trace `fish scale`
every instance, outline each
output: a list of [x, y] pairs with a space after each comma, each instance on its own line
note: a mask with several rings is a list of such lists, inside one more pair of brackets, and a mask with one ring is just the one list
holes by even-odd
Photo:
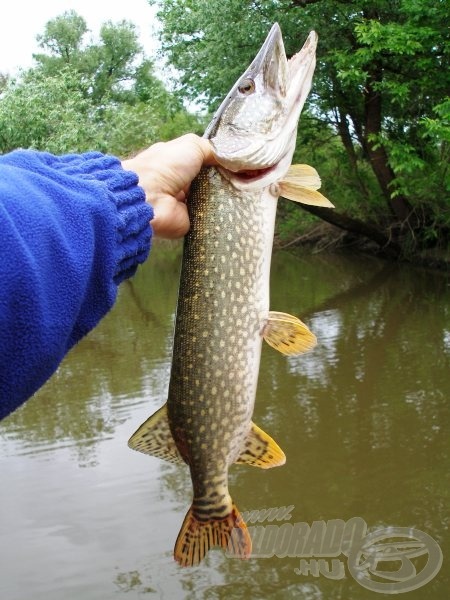
[[[211, 505], [217, 504], [211, 494], [219, 487], [226, 485], [228, 468], [237, 458], [249, 430], [256, 388], [261, 344], [261, 315], [268, 312], [268, 271], [264, 262], [268, 242], [270, 247], [273, 228], [276, 200], [271, 198], [272, 207], [259, 193], [242, 195], [215, 169], [204, 169], [196, 180], [190, 195], [189, 210], [192, 226], [184, 246], [174, 341], [174, 356], [184, 356], [183, 361], [173, 361], [167, 406], [170, 428], [183, 457], [190, 466], [195, 497], [211, 497]], [[186, 425], [195, 421], [198, 427], [194, 432], [186, 433]], [[211, 462], [211, 448], [216, 454]]]
[[310, 87], [315, 63], [316, 34], [312, 31], [300, 52], [287, 62], [279, 26], [275, 24], [254, 61], [232, 89], [204, 133], [211, 141], [219, 166], [202, 169], [192, 185], [187, 202], [191, 227], [184, 244], [174, 337], [172, 364], [167, 402], [138, 428], [129, 441], [130, 448], [176, 463], [189, 466], [193, 488], [192, 504], [185, 517], [175, 545], [174, 558], [183, 566], [197, 565], [211, 547], [219, 546], [244, 559], [251, 555], [251, 539], [246, 526], [228, 491], [228, 470], [233, 463], [241, 463], [266, 469], [284, 464], [286, 456], [276, 442], [252, 421], [260, 360], [262, 340], [285, 355], [298, 354], [314, 347], [317, 339], [298, 318], [285, 313], [269, 311], [269, 278], [277, 200], [280, 194], [295, 201], [324, 206], [333, 206], [318, 191], [320, 179], [316, 171], [307, 165], [289, 166], [295, 145], [297, 121]]

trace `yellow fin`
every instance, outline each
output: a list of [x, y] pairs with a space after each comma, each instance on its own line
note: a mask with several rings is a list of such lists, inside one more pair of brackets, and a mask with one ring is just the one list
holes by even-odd
[[197, 518], [192, 505], [186, 515], [174, 548], [174, 559], [182, 566], [195, 566], [199, 564], [210, 549], [217, 546], [227, 550], [228, 554], [244, 559], [249, 558], [252, 547], [251, 539], [246, 525], [236, 506], [233, 502], [231, 513], [222, 518], [214, 518], [207, 520]]
[[282, 182], [291, 183], [302, 187], [316, 190], [321, 187], [321, 179], [315, 168], [305, 164], [297, 164], [290, 166], [286, 174], [281, 181]]
[[128, 444], [131, 449], [160, 458], [172, 463], [179, 464], [185, 464], [185, 463], [177, 448], [172, 436], [169, 425], [167, 414], [167, 405], [165, 404], [142, 424], [130, 438]]
[[306, 204], [323, 207], [334, 208], [334, 205], [325, 197], [316, 190], [320, 188], [321, 183], [319, 175], [315, 169], [307, 165], [291, 165], [286, 175], [278, 182], [280, 187], [280, 195], [294, 201]]
[[265, 469], [283, 465], [286, 461], [285, 453], [271, 437], [256, 425], [252, 421], [250, 431], [244, 443], [243, 450], [235, 462], [259, 467]]
[[317, 338], [300, 319], [287, 313], [271, 311], [263, 331], [263, 337], [268, 344], [285, 355], [292, 355], [304, 353], [312, 349], [317, 344]]

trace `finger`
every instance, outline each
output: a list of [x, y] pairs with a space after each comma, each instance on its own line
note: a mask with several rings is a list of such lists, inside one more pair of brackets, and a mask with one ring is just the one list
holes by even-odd
[[154, 217], [151, 223], [155, 236], [169, 239], [174, 239], [179, 238], [185, 235], [189, 229], [189, 219], [186, 205], [170, 196], [160, 197], [157, 201], [153, 203]]
[[176, 194], [175, 197], [177, 201], [182, 202], [186, 202], [187, 194], [184, 190], [182, 190]]
[[204, 158], [202, 163], [206, 166], [213, 166], [218, 164], [216, 157], [215, 157], [211, 143], [207, 139], [203, 138], [198, 138], [200, 147]]

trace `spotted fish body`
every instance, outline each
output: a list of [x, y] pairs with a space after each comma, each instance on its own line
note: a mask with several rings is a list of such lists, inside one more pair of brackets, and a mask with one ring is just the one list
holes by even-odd
[[[214, 492], [220, 490], [227, 500], [220, 508], [222, 512], [228, 511], [227, 478], [228, 467], [238, 459], [249, 431], [256, 390], [264, 322], [269, 312], [269, 270], [275, 215], [276, 202], [257, 191], [242, 196], [214, 167], [202, 171], [195, 183], [190, 197], [189, 208], [192, 227], [184, 248], [174, 344], [174, 355], [184, 359], [173, 363], [169, 390], [168, 411], [172, 431], [182, 455], [190, 466], [193, 478], [194, 494], [203, 503], [196, 506], [200, 515], [214, 506], [218, 508]], [[185, 427], [195, 422], [200, 426], [193, 428]]]
[[184, 245], [174, 339], [173, 358], [167, 403], [146, 421], [130, 439], [129, 447], [176, 463], [189, 465], [193, 487], [192, 505], [185, 518], [175, 545], [174, 557], [182, 566], [197, 565], [212, 546], [220, 546], [245, 559], [251, 552], [251, 538], [228, 489], [228, 468], [236, 462], [267, 468], [284, 464], [285, 454], [272, 439], [252, 422], [262, 343], [263, 338], [276, 349], [286, 354], [295, 354], [311, 349], [316, 338], [300, 320], [285, 313], [269, 312], [269, 274], [277, 200], [280, 193], [294, 200], [330, 205], [316, 190], [321, 183], [312, 167], [301, 166], [288, 171], [294, 146], [297, 121], [310, 86], [314, 65], [316, 36], [312, 33], [301, 52], [287, 63], [279, 27], [275, 25], [254, 61], [219, 109], [205, 135], [210, 139], [220, 166], [204, 168], [193, 183], [188, 201], [191, 228]]

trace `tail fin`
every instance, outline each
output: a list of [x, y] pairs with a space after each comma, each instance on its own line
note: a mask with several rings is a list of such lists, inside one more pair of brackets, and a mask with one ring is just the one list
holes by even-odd
[[232, 511], [225, 517], [220, 519], [200, 520], [196, 518], [192, 506], [186, 515], [175, 545], [174, 557], [181, 566], [197, 566], [211, 547], [217, 546], [227, 549], [229, 553], [240, 558], [249, 558], [252, 547], [251, 539], [245, 523], [236, 506], [232, 502]]

